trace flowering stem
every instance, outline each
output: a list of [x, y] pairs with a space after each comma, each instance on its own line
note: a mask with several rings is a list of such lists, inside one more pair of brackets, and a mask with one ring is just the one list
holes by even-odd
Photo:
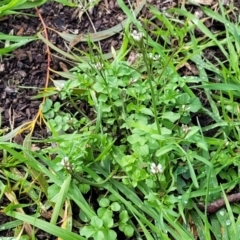
[[[151, 92], [152, 101], [154, 113], [154, 116], [157, 128], [159, 135], [161, 135], [161, 130], [160, 125], [158, 120], [157, 107], [155, 96], [154, 90], [153, 86], [152, 81], [154, 81], [153, 76], [152, 78], [151, 64], [147, 64], [149, 63], [149, 60], [146, 51], [143, 51], [143, 57], [145, 64], [146, 62], [147, 74], [147, 80], [149, 84]], [[140, 44], [141, 49], [145, 49], [143, 41], [141, 41]]]
[[158, 185], [159, 185], [159, 189], [162, 190], [163, 190], [162, 185], [161, 187], [161, 183], [159, 179], [159, 178], [158, 174], [156, 177]]

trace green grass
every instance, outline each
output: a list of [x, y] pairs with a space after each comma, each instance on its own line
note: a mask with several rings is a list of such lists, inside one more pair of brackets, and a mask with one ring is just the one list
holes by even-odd
[[[1, 0], [0, 3], [0, 18], [3, 18], [8, 16], [9, 15], [16, 15], [20, 14], [20, 10], [25, 9], [29, 9], [40, 6], [41, 5], [48, 1], [46, 0], [39, 0], [35, 1], [25, 0]], [[12, 32], [10, 32], [7, 34], [0, 32], [0, 43], [4, 44], [4, 48], [0, 48], [0, 57], [10, 53], [17, 48], [21, 47], [30, 42], [37, 39], [37, 37], [35, 36], [30, 36], [26, 37], [22, 36], [14, 36]], [[29, 14], [29, 16], [34, 16]]]
[[[239, 205], [228, 202], [227, 195], [239, 189], [240, 166], [239, 161], [239, 81], [240, 77], [239, 66], [240, 47], [239, 24], [229, 21], [229, 14], [220, 3], [220, 12], [214, 12], [208, 8], [202, 7], [203, 12], [211, 19], [221, 22], [225, 29], [213, 34], [204, 23], [184, 8], [172, 9], [162, 12], [149, 6], [153, 15], [152, 19], [142, 19], [142, 25], [122, 0], [117, 1], [128, 18], [125, 25], [123, 42], [121, 50], [111, 49], [112, 60], [102, 54], [90, 36], [85, 39], [88, 43], [90, 51], [81, 57], [60, 51], [65, 57], [76, 61], [75, 65], [68, 73], [57, 72], [63, 78], [54, 80], [55, 89], [40, 93], [36, 98], [58, 93], [61, 101], [53, 102], [47, 98], [42, 109], [46, 124], [52, 134], [48, 139], [40, 140], [32, 139], [28, 134], [22, 146], [9, 142], [19, 129], [0, 137], [0, 148], [3, 152], [3, 158], [0, 163], [0, 196], [9, 199], [10, 204], [1, 209], [5, 215], [12, 217], [12, 221], [1, 225], [0, 232], [4, 229], [12, 229], [15, 237], [20, 236], [25, 221], [25, 239], [35, 239], [34, 230], [39, 229], [62, 239], [107, 239], [121, 239], [118, 235], [121, 232], [124, 239], [192, 239], [209, 240], [239, 239]], [[200, 202], [207, 206], [210, 202], [223, 197], [227, 206], [211, 215], [197, 208]], [[205, 50], [217, 49], [218, 53], [212, 56], [212, 60], [206, 57]], [[183, 66], [191, 66], [195, 73], [184, 75]], [[135, 54], [136, 60], [131, 66], [127, 60], [131, 52]], [[41, 149], [33, 152], [32, 144], [46, 145]], [[87, 112], [78, 107], [82, 101], [89, 107]], [[25, 214], [30, 206], [35, 207], [35, 213], [30, 215]], [[79, 215], [73, 214], [72, 203], [79, 208]], [[49, 219], [43, 218], [43, 212], [51, 214]], [[28, 198], [28, 203], [21, 201], [22, 197]], [[197, 38], [196, 31], [201, 31], [201, 36]], [[155, 19], [164, 24], [157, 26]], [[37, 36], [46, 43], [42, 35]], [[75, 111], [68, 111], [70, 106]], [[49, 47], [57, 48], [49, 43]], [[220, 54], [224, 60], [219, 59]]]

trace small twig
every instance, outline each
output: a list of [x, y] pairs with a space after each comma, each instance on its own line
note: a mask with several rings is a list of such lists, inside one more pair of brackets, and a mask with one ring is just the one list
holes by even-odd
[[[46, 44], [47, 61], [47, 70], [46, 75], [45, 88], [47, 88], [49, 84], [50, 68], [51, 57], [49, 56], [51, 55], [49, 46], [47, 45]], [[41, 123], [41, 121], [44, 120], [42, 114], [42, 108], [39, 108], [39, 109], [35, 117], [29, 124], [31, 130], [30, 134], [32, 133], [38, 120], [40, 121], [40, 125]], [[43, 26], [43, 29], [45, 37], [48, 41], [49, 38], [48, 37], [47, 27], [44, 21], [38, 8], [35, 8], [35, 9], [40, 20]], [[43, 97], [43, 98], [41, 106], [43, 106], [45, 102], [46, 98], [47, 97]]]
[[[92, 26], [94, 33], [97, 33], [97, 31], [94, 25], [94, 23], [93, 23], [91, 18], [86, 9], [85, 13], [87, 16], [90, 22], [90, 23]], [[99, 48], [102, 53], [102, 51], [101, 44], [99, 40], [98, 42]]]
[[[224, 198], [220, 198], [222, 199], [218, 199], [209, 204], [208, 205], [206, 209], [207, 213], [211, 214], [215, 213], [226, 205]], [[227, 195], [227, 199], [229, 203], [232, 203], [240, 201], [240, 193], [234, 193], [236, 194]], [[200, 203], [197, 204], [198, 208], [202, 211], [205, 211], [205, 207], [204, 204]]]
[[[50, 56], [51, 54], [50, 49], [48, 45], [46, 45], [47, 59], [47, 68], [48, 66], [46, 76], [45, 88], [47, 88], [49, 83], [50, 69], [49, 71], [50, 67], [51, 58]], [[36, 13], [37, 11], [38, 16], [40, 19], [43, 26], [45, 37], [48, 41], [49, 39], [47, 29], [47, 27], [43, 19], [39, 10], [38, 9], [37, 7], [36, 9]]]

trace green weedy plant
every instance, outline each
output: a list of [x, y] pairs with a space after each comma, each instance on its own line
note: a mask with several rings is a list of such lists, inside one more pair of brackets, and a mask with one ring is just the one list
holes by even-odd
[[[98, 200], [100, 208], [98, 208], [97, 212], [98, 216], [93, 221], [92, 219], [89, 226], [82, 227], [81, 232], [80, 230], [81, 235], [88, 237], [92, 237], [95, 239], [117, 239], [117, 235], [116, 231], [115, 231], [110, 228], [114, 228], [118, 227], [120, 231], [124, 233], [126, 237], [132, 237], [134, 233], [134, 229], [132, 225], [129, 223], [131, 223], [130, 218], [127, 211], [122, 209], [124, 207], [119, 204], [119, 200], [112, 194], [110, 196], [106, 197], [102, 197]], [[115, 220], [118, 215], [119, 221], [114, 223], [114, 218]], [[118, 214], [117, 216], [115, 215]], [[95, 223], [97, 222], [98, 224]]]
[[[126, 185], [131, 189], [131, 193], [126, 196], [132, 195], [138, 197], [133, 192], [132, 187], [139, 188], [146, 198], [145, 202], [146, 206], [145, 213], [149, 212], [149, 207], [155, 209], [162, 218], [158, 223], [159, 225], [165, 217], [163, 213], [165, 210], [171, 217], [177, 217], [178, 215], [174, 210], [175, 205], [179, 200], [179, 198], [170, 193], [176, 190], [175, 182], [176, 180], [173, 174], [173, 168], [169, 162], [169, 158], [165, 157], [167, 152], [172, 152], [171, 159], [182, 158], [190, 167], [189, 178], [193, 178], [193, 182], [197, 188], [198, 183], [195, 171], [190, 163], [194, 160], [189, 158], [184, 150], [180, 145], [183, 140], [186, 148], [193, 142], [195, 143], [193, 136], [199, 140], [201, 139], [198, 127], [182, 129], [178, 126], [182, 123], [189, 123], [190, 119], [189, 115], [191, 111], [196, 111], [202, 106], [196, 98], [192, 98], [187, 95], [180, 92], [173, 94], [173, 92], [168, 95], [163, 92], [163, 99], [159, 98], [155, 99], [156, 95], [156, 87], [158, 82], [153, 79], [150, 85], [148, 80], [141, 79], [141, 73], [128, 65], [128, 63], [123, 61], [116, 60], [112, 63], [95, 63], [95, 66], [90, 66], [91, 71], [82, 74], [76, 73], [74, 74], [80, 77], [72, 81], [72, 86], [80, 85], [80, 88], [89, 89], [89, 93], [84, 94], [78, 97], [95, 107], [97, 125], [91, 126], [92, 131], [96, 133], [95, 137], [99, 134], [106, 134], [108, 141], [113, 141], [118, 142], [118, 147], [110, 146], [107, 154], [102, 154], [101, 161], [103, 165], [93, 165], [99, 157], [92, 151], [92, 157], [87, 168], [82, 168], [83, 172], [91, 172], [90, 177], [94, 178], [91, 171], [91, 165], [96, 167], [96, 172], [109, 168], [112, 164], [120, 166], [124, 174], [122, 178], [122, 183]], [[112, 226], [110, 223], [104, 223], [100, 216], [97, 216], [91, 221], [89, 226], [85, 226], [80, 232], [83, 236], [89, 237], [100, 238], [108, 237], [114, 240], [115, 236], [111, 229], [106, 230], [107, 225]], [[174, 77], [176, 73], [170, 69], [168, 69], [169, 78], [174, 80], [165, 83], [166, 88], [164, 88], [166, 92], [179, 88], [179, 86]], [[162, 109], [164, 101], [166, 105], [173, 101], [170, 109], [177, 108], [177, 113], [165, 111], [161, 118], [160, 124], [157, 109]], [[152, 60], [146, 53], [142, 53], [147, 55], [145, 57], [146, 64], [154, 65]], [[74, 158], [69, 158], [70, 164], [77, 164]], [[167, 191], [170, 196], [166, 196], [159, 200], [158, 194], [164, 196]], [[155, 236], [161, 237], [166, 235], [158, 231]], [[153, 216], [158, 213], [151, 209]], [[149, 74], [153, 74], [153, 70], [149, 69]], [[94, 149], [92, 141], [89, 146]], [[160, 229], [167, 228], [163, 224]], [[86, 165], [86, 155], [83, 160]], [[93, 186], [98, 182], [92, 182]], [[124, 195], [127, 192], [121, 191]], [[83, 178], [79, 180], [85, 182]], [[122, 191], [122, 186], [118, 186]], [[157, 209], [161, 206], [161, 211]], [[107, 189], [111, 192], [113, 189]], [[140, 214], [142, 220], [144, 217]], [[149, 234], [146, 228], [146, 234]], [[121, 229], [125, 230], [122, 225]], [[151, 105], [155, 102], [154, 106]]]
[[47, 119], [50, 119], [54, 117], [55, 116], [55, 112], [56, 114], [60, 109], [61, 106], [59, 102], [55, 102], [53, 105], [53, 101], [50, 99], [46, 99], [45, 103], [43, 107], [43, 111], [44, 115]]
[[82, 119], [80, 121], [76, 119], [77, 118], [71, 115], [73, 114], [67, 113], [66, 113], [60, 110], [61, 106], [62, 105], [58, 102], [53, 103], [51, 99], [46, 99], [46, 100], [43, 107], [43, 114], [47, 121], [48, 120], [49, 120], [49, 124], [58, 132], [65, 132], [69, 130], [71, 131], [79, 129], [80, 127], [85, 121], [86, 120]]
[[[146, 206], [145, 213], [149, 212], [149, 207], [156, 209], [161, 218], [158, 223], [159, 225], [164, 219], [163, 209], [171, 216], [179, 216], [173, 210], [179, 198], [171, 194], [158, 200], [158, 194], [163, 196], [166, 192], [170, 193], [176, 190], [174, 171], [169, 158], [175, 159], [180, 158], [190, 166], [193, 159], [186, 157], [186, 153], [180, 145], [183, 140], [185, 148], [194, 141], [193, 136], [201, 140], [201, 135], [197, 135], [200, 128], [180, 128], [182, 123], [186, 124], [190, 123], [190, 112], [197, 112], [201, 105], [197, 99], [186, 94], [175, 91], [181, 86], [178, 82], [179, 77], [171, 66], [166, 65], [163, 56], [158, 62], [153, 58], [158, 58], [157, 53], [148, 54], [154, 49], [148, 46], [142, 35], [136, 45], [137, 49], [146, 49], [142, 54], [140, 62], [144, 63], [143, 72], [133, 68], [127, 63], [116, 58], [111, 64], [103, 61], [93, 63], [89, 66], [81, 65], [81, 72], [74, 72], [75, 78], [71, 83], [63, 86], [63, 92], [71, 92], [76, 99], [80, 98], [95, 108], [96, 116], [96, 124], [83, 131], [89, 136], [89, 129], [96, 134], [92, 136], [97, 139], [98, 134], [105, 134], [106, 138], [105, 144], [101, 141], [100, 155], [96, 156], [95, 147], [100, 144], [95, 140], [86, 142], [91, 149], [90, 156], [88, 151], [81, 161], [75, 156], [70, 154], [69, 163], [74, 164], [79, 173], [91, 172], [90, 177], [94, 178], [91, 170], [95, 163], [101, 161], [103, 165], [99, 165], [96, 171], [112, 168], [112, 164], [119, 165], [124, 173], [122, 182], [131, 189], [131, 195], [138, 197], [132, 193], [133, 188], [139, 188], [146, 198], [145, 202]], [[115, 237], [113, 232], [106, 233], [106, 225], [100, 217], [96, 216], [80, 233], [85, 236], [103, 237], [111, 233], [111, 239]], [[188, 173], [196, 188], [198, 186], [197, 178], [193, 166]], [[157, 65], [168, 74], [159, 73], [163, 76], [160, 80], [154, 71]], [[76, 94], [76, 86], [89, 90], [80, 95]], [[142, 73], [147, 70], [148, 79], [142, 79]], [[81, 168], [82, 163], [87, 164], [86, 159], [90, 160], [86, 168]], [[164, 85], [164, 88], [160, 88], [160, 97], [156, 87]], [[156, 236], [164, 236], [162, 232], [157, 231]], [[177, 108], [179, 112], [172, 112], [172, 108]], [[166, 157], [168, 152], [172, 152], [172, 156]], [[113, 146], [114, 142], [118, 142], [118, 147]], [[140, 214], [141, 220], [146, 217]], [[151, 210], [153, 216], [157, 213]], [[92, 181], [93, 186], [98, 183]], [[160, 229], [166, 228], [163, 224]], [[83, 183], [87, 180], [80, 179]], [[157, 210], [160, 205], [162, 210]], [[122, 190], [121, 184], [118, 188]], [[146, 228], [145, 233], [149, 234]], [[108, 150], [103, 152], [104, 148]]]
[[[239, 205], [230, 205], [227, 194], [239, 188], [239, 113], [238, 108], [239, 88], [237, 78], [233, 74], [237, 67], [229, 52], [234, 54], [235, 59], [238, 55], [238, 37], [236, 33], [238, 26], [233, 26], [225, 16], [223, 7], [221, 15], [204, 8], [205, 13], [226, 25], [226, 39], [217, 42], [218, 34], [212, 34], [201, 21], [184, 9], [171, 9], [164, 13], [152, 8], [153, 18], [140, 24], [122, 1], [118, 2], [136, 29], [131, 31], [127, 28], [123, 43], [124, 49], [131, 49], [138, 53], [137, 61], [132, 64], [122, 58], [128, 53], [120, 49], [119, 54], [112, 49], [114, 58], [111, 63], [91, 50], [88, 61], [78, 65], [68, 73], [62, 73], [69, 78], [58, 90], [60, 97], [73, 106], [78, 101], [85, 101], [91, 110], [91, 118], [78, 111], [85, 121], [78, 120], [81, 126], [73, 126], [71, 135], [59, 131], [58, 124], [53, 124], [50, 117], [60, 114], [63, 118], [67, 113], [60, 111], [60, 104], [46, 101], [44, 112], [52, 136], [41, 143], [51, 143], [51, 146], [38, 152], [29, 151], [25, 145], [16, 151], [11, 144], [1, 142], [0, 147], [10, 155], [5, 157], [4, 167], [27, 164], [29, 170], [42, 172], [41, 178], [37, 175], [31, 185], [28, 181], [21, 182], [24, 189], [33, 185], [34, 190], [45, 194], [48, 200], [43, 206], [52, 206], [53, 212], [50, 222], [46, 231], [65, 240], [71, 234], [72, 239], [117, 239], [119, 231], [129, 238], [144, 239], [193, 239], [197, 236], [200, 240], [211, 239], [238, 239], [239, 225]], [[14, 206], [10, 205], [4, 210], [7, 215], [31, 224], [43, 230], [45, 221], [38, 219], [39, 210], [34, 217], [17, 213]], [[230, 67], [229, 69], [216, 58], [218, 65], [211, 63], [201, 51], [212, 46], [218, 47], [225, 55]], [[207, 205], [223, 195], [227, 209], [222, 209], [215, 214], [211, 215], [199, 210], [199, 204]], [[71, 200], [80, 208], [79, 218], [74, 219], [79, 235], [72, 232], [72, 213], [60, 211], [69, 209], [66, 204]], [[194, 76], [181, 76], [177, 70], [190, 60], [196, 65], [199, 74]], [[66, 229], [55, 226], [59, 215], [65, 220]], [[197, 28], [205, 34], [205, 38], [196, 38], [193, 31]], [[203, 104], [195, 90], [200, 90], [204, 95], [208, 104]], [[9, 185], [17, 177], [5, 170]], [[210, 82], [209, 71], [218, 77], [218, 82]], [[211, 120], [210, 124], [202, 125], [201, 115]], [[1, 192], [7, 194], [4, 183], [0, 182]], [[170, 40], [178, 41], [179, 45], [176, 50]], [[161, 26], [154, 24], [154, 19], [165, 23]], [[91, 194], [98, 194], [97, 200], [91, 198]], [[186, 17], [188, 21], [182, 21], [180, 16]], [[148, 33], [144, 29], [154, 29]], [[216, 130], [212, 134], [209, 130]], [[39, 185], [34, 185], [37, 180]]]
[[110, 198], [101, 198], [100, 202], [99, 200], [99, 205], [100, 207], [97, 212], [97, 216], [95, 218], [91, 219], [90, 225], [89, 226], [85, 226], [80, 230], [81, 235], [88, 237], [86, 238], [92, 237], [95, 239], [117, 239], [117, 235], [115, 231], [110, 228], [116, 227], [116, 223], [114, 227], [114, 219], [113, 212], [119, 212], [121, 208], [121, 207], [118, 202], [113, 202], [110, 206]]

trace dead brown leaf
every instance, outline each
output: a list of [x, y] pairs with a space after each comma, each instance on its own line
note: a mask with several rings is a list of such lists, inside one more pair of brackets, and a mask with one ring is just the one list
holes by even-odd
[[83, 37], [83, 34], [79, 34], [77, 35], [73, 38], [74, 39], [70, 41], [69, 48], [72, 49], [77, 43], [78, 45], [79, 41], [80, 43]]

